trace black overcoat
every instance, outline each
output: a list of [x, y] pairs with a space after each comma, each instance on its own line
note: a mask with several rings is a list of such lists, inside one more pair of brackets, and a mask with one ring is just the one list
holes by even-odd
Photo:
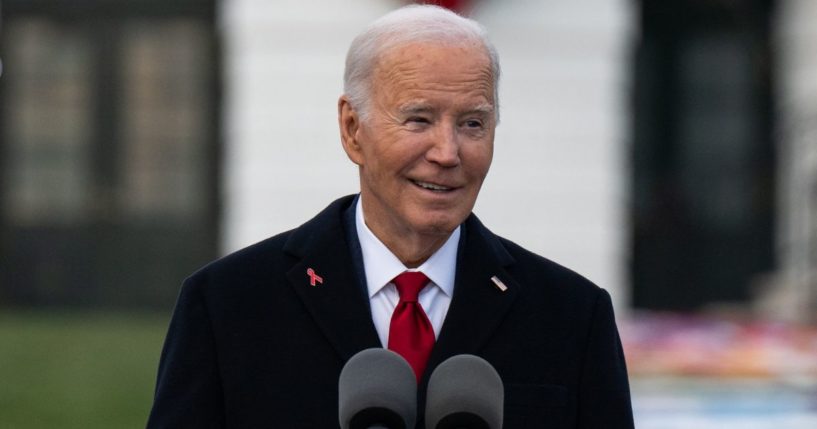
[[[161, 357], [154, 403], [147, 427], [153, 428], [338, 428], [337, 380], [346, 360], [362, 349], [381, 346], [371, 319], [357, 236], [348, 230], [354, 227], [354, 196], [338, 199], [306, 224], [217, 260], [192, 275], [183, 283]], [[473, 214], [463, 223], [453, 299], [419, 388], [421, 405], [429, 373], [449, 356], [465, 353], [481, 356], [495, 367], [505, 383], [505, 429], [557, 428], [627, 429], [633, 427], [627, 372], [609, 294], [581, 276], [488, 231]], [[495, 275], [508, 287], [502, 292], [491, 279]], [[323, 279], [312, 287], [310, 269]]]

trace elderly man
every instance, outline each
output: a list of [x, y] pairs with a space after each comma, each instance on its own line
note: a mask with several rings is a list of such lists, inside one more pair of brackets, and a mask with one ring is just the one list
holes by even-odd
[[494, 366], [505, 383], [505, 428], [629, 428], [633, 426], [626, 369], [608, 294], [582, 277], [488, 231], [471, 212], [491, 162], [497, 119], [498, 57], [480, 25], [442, 8], [410, 5], [379, 18], [353, 41], [346, 59], [345, 92], [338, 104], [342, 148], [359, 169], [360, 193], [337, 200], [301, 227], [271, 238], [212, 263], [186, 280], [179, 298], [161, 359], [155, 402], [148, 425], [152, 428], [267, 427], [337, 428], [338, 375], [345, 362], [358, 351], [373, 347], [389, 347], [404, 356], [417, 374], [421, 405], [430, 372], [449, 356], [465, 353], [479, 355]]

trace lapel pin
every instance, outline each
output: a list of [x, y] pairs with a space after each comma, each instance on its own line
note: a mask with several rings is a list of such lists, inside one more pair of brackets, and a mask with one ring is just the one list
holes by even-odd
[[491, 277], [491, 280], [499, 290], [503, 292], [507, 291], [508, 287], [496, 276], [492, 276], [494, 277]]
[[313, 268], [308, 268], [306, 272], [306, 273], [310, 278], [310, 284], [311, 286], [315, 286], [318, 284], [322, 284], [323, 282], [323, 278], [317, 274], [316, 273]]

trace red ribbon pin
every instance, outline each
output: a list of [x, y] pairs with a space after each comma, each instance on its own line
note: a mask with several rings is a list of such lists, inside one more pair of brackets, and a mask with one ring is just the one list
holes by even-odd
[[321, 276], [317, 275], [315, 271], [311, 268], [307, 268], [306, 274], [310, 277], [310, 285], [312, 286], [316, 286], [316, 284], [321, 284], [323, 283], [323, 279]]

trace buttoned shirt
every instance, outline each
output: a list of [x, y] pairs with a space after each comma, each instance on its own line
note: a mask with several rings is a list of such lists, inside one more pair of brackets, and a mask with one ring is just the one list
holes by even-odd
[[457, 255], [461, 226], [455, 229], [444, 244], [422, 264], [415, 269], [407, 268], [374, 234], [366, 225], [362, 208], [361, 198], [358, 198], [355, 219], [357, 233], [360, 244], [373, 322], [383, 347], [387, 347], [391, 317], [399, 300], [398, 292], [391, 280], [404, 271], [420, 271], [430, 279], [430, 283], [420, 292], [418, 300], [433, 326], [435, 337], [439, 335], [453, 295]]

